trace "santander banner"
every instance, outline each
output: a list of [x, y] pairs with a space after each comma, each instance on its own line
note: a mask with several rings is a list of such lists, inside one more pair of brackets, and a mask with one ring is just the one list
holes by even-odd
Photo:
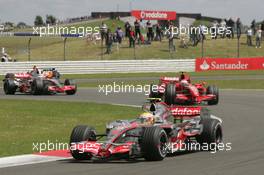
[[131, 13], [131, 15], [135, 17], [136, 19], [151, 20], [175, 20], [176, 18], [176, 12], [174, 11], [157, 11], [141, 10], [132, 10]]
[[196, 71], [201, 71], [220, 70], [264, 70], [264, 57], [260, 57], [258, 58], [198, 58], [196, 59], [195, 68]]

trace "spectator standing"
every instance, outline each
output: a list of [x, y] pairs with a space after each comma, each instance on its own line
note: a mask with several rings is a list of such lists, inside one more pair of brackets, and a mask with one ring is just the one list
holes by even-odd
[[141, 28], [140, 22], [137, 18], [135, 22], [134, 21], [135, 31], [135, 36], [136, 38], [140, 38], [141, 32], [140, 28]]
[[247, 31], [247, 44], [248, 46], [252, 46], [252, 38], [253, 32], [251, 28], [250, 27]]
[[101, 36], [102, 43], [105, 39], [106, 40], [107, 35], [108, 27], [103, 21], [100, 28]]
[[135, 45], [135, 39], [136, 41], [135, 33], [130, 26], [129, 32], [130, 30], [129, 39], [129, 45], [130, 49], [132, 46], [134, 49]]
[[222, 20], [220, 24], [221, 29], [222, 27], [223, 32], [220, 34], [221, 38], [225, 38], [226, 34], [227, 27], [226, 24], [226, 20]]
[[[264, 32], [264, 19], [261, 25], [261, 27], [262, 33]], [[264, 35], [262, 34], [262, 40], [264, 40]]]
[[251, 23], [251, 28], [253, 32], [254, 37], [256, 33], [256, 25], [255, 18]]
[[258, 30], [256, 32], [256, 48], [261, 48], [261, 43], [262, 33], [261, 26], [259, 26]]
[[156, 35], [157, 41], [158, 39], [161, 43], [162, 39], [162, 32], [160, 24], [158, 23], [156, 26]]
[[242, 24], [240, 20], [240, 18], [238, 18], [236, 22], [237, 34], [237, 38], [240, 38], [241, 34], [241, 30]]
[[153, 27], [150, 21], [147, 21], [146, 25], [147, 27], [147, 36], [148, 42], [153, 41], [154, 38]]
[[121, 27], [118, 27], [116, 31], [117, 42], [120, 44], [122, 43], [123, 35], [124, 35], [122, 30]]
[[212, 33], [211, 38], [216, 40], [217, 38], [218, 32], [217, 34], [218, 29], [218, 25], [219, 25], [217, 21], [214, 21], [212, 29]]
[[197, 32], [196, 27], [192, 26], [191, 27], [191, 37], [190, 38], [192, 39], [193, 47], [198, 45], [199, 41], [199, 36], [198, 38], [199, 33]]
[[110, 30], [111, 29], [108, 29], [106, 35], [106, 43], [107, 49], [106, 54], [108, 54], [112, 53], [112, 49], [113, 39], [113, 35]]
[[208, 28], [204, 25], [200, 25], [200, 35], [202, 40], [206, 40], [206, 35], [205, 37], [206, 28]]
[[131, 26], [129, 22], [127, 21], [125, 24], [125, 37], [129, 38], [130, 34], [130, 28]]

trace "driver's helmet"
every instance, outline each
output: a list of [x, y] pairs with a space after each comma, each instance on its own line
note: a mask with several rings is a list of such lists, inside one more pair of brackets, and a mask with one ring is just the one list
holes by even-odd
[[140, 114], [138, 118], [139, 118], [142, 124], [151, 125], [155, 123], [155, 119], [154, 115], [148, 112], [143, 112], [145, 113]]
[[180, 82], [183, 87], [185, 87], [189, 85], [188, 81], [186, 80], [181, 80]]
[[52, 78], [53, 76], [53, 72], [52, 71], [48, 71], [45, 73], [45, 77], [48, 78]]

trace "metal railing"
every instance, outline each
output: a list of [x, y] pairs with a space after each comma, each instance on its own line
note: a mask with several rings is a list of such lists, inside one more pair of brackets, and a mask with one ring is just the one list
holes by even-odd
[[32, 69], [34, 65], [38, 66], [40, 68], [54, 67], [63, 74], [86, 74], [109, 73], [129, 73], [152, 72], [176, 72], [183, 71], [190, 72], [195, 70], [195, 59], [179, 59], [177, 60], [127, 60], [105, 61], [44, 61], [22, 62], [8, 62], [0, 63], [0, 74], [3, 75], [7, 73], [13, 73], [26, 72]]

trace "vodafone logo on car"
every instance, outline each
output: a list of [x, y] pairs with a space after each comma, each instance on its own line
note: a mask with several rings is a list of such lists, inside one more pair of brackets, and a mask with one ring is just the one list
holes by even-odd
[[264, 58], [214, 58], [216, 59], [208, 58], [205, 59], [197, 58], [195, 64], [196, 71], [200, 71], [217, 70], [258, 70], [262, 69], [263, 71], [264, 59]]
[[201, 110], [201, 108], [199, 107], [195, 108], [183, 107], [175, 107], [177, 108], [173, 108], [171, 109], [172, 115], [179, 116], [190, 116], [199, 115]]

